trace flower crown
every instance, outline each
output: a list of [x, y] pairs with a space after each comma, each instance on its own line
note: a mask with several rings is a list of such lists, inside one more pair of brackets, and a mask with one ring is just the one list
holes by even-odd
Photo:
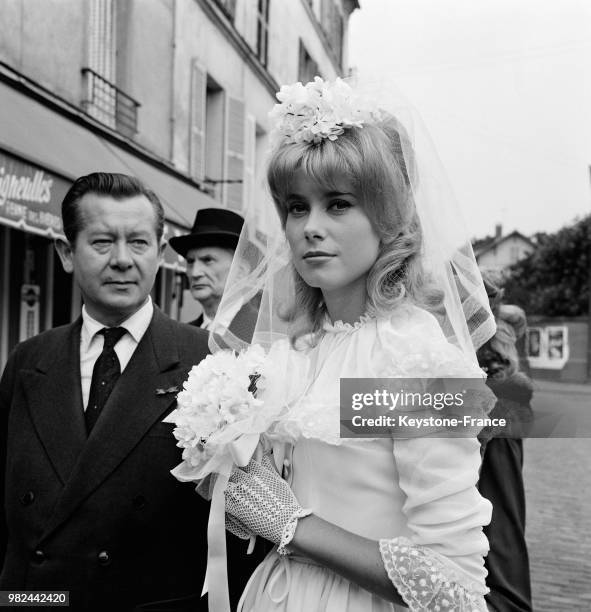
[[304, 85], [300, 82], [290, 85], [283, 85], [276, 96], [280, 103], [275, 105], [268, 117], [275, 123], [271, 138], [274, 143], [319, 143], [326, 138], [333, 141], [347, 128], [360, 127], [377, 116], [378, 112], [375, 108], [371, 108], [346, 82], [339, 78], [332, 82], [325, 82], [321, 77], [315, 77], [314, 81]]

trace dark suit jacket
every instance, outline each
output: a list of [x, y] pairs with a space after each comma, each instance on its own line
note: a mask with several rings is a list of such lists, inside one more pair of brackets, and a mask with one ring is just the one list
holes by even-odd
[[156, 309], [151, 323], [121, 376], [90, 436], [86, 436], [81, 393], [79, 353], [81, 321], [48, 331], [17, 346], [9, 360], [0, 384], [0, 450], [5, 481], [0, 546], [6, 549], [0, 581], [0, 590], [69, 590], [72, 610], [129, 610], [148, 602], [180, 598], [176, 609], [207, 610], [206, 598], [198, 599], [203, 582], [207, 552], [206, 529], [210, 505], [196, 494], [192, 485], [176, 481], [169, 471], [180, 462], [180, 450], [176, 447], [171, 425], [161, 421], [174, 407], [176, 394], [191, 367], [208, 354], [206, 333], [173, 321]]

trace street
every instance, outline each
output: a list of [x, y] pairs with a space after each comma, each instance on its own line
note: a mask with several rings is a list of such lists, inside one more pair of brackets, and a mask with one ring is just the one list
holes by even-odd
[[525, 451], [524, 470], [527, 504], [527, 526], [526, 535], [529, 548], [534, 608], [535, 612], [591, 611], [591, 469], [591, 385], [574, 385], [536, 381], [536, 393], [533, 404], [534, 411], [555, 411], [562, 416], [559, 426], [571, 433], [575, 424], [577, 438], [529, 439], [524, 442]]

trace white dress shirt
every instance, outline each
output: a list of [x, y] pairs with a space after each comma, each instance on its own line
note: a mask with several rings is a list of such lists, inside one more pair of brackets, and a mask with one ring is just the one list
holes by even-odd
[[[80, 365], [82, 394], [84, 411], [88, 403], [93, 370], [95, 363], [102, 351], [104, 343], [104, 336], [97, 333], [106, 326], [89, 316], [85, 306], [82, 307], [82, 323], [80, 343]], [[124, 334], [114, 348], [120, 364], [121, 372], [123, 372], [150, 323], [152, 318], [154, 308], [150, 296], [146, 303], [137, 311], [129, 317], [118, 326], [126, 329], [128, 333]]]

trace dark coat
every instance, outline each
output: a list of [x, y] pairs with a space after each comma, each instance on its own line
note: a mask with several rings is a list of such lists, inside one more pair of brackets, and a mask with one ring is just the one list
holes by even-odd
[[485, 598], [492, 609], [499, 612], [531, 612], [532, 604], [528, 551], [525, 537], [526, 503], [522, 471], [523, 459], [523, 443], [519, 436], [526, 431], [532, 416], [530, 403], [532, 396], [532, 383], [524, 374], [518, 372], [503, 380], [488, 379], [487, 383], [499, 399], [490, 416], [506, 417], [517, 425], [489, 439], [485, 447], [478, 488], [481, 494], [492, 502], [493, 508], [491, 523], [483, 529], [489, 541], [490, 550], [485, 562], [488, 573], [487, 582], [490, 592]]
[[[199, 599], [206, 567], [207, 545], [206, 536], [209, 504], [196, 494], [192, 485], [179, 482], [168, 472], [180, 462], [180, 449], [176, 447], [171, 425], [161, 421], [174, 408], [176, 394], [191, 367], [207, 354], [207, 333], [173, 321], [155, 309], [153, 320], [116, 385], [90, 437], [86, 433], [82, 404], [79, 354], [81, 321], [48, 331], [17, 346], [10, 357], [0, 384], [0, 441], [2, 457], [3, 496], [0, 553], [5, 558], [0, 579], [0, 590], [69, 590], [72, 610], [131, 610], [139, 605], [160, 600], [180, 599], [171, 609], [207, 610], [206, 598]], [[240, 559], [229, 559], [229, 565], [239, 565]], [[241, 577], [241, 589], [249, 573]]]
[[[258, 309], [252, 301], [243, 305], [237, 313], [230, 324], [229, 331], [245, 342], [250, 342], [254, 333], [258, 314]], [[203, 324], [203, 315], [201, 314], [198, 318], [188, 323], [192, 326], [199, 327]]]

